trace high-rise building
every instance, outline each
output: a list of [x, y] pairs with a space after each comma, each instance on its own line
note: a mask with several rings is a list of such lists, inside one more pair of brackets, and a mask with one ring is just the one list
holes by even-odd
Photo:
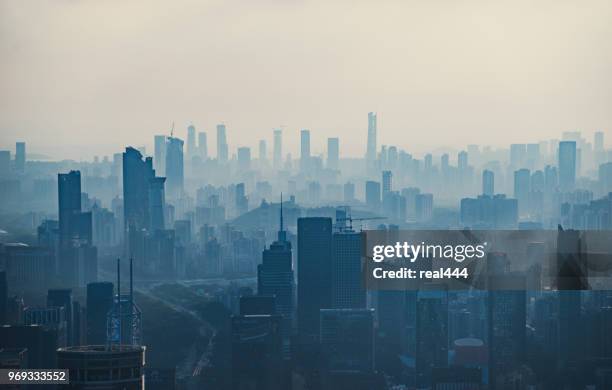
[[76, 327], [81, 324], [75, 324], [73, 320], [73, 308], [72, 289], [49, 289], [47, 295], [47, 307], [60, 307], [64, 308], [65, 317], [67, 324], [67, 334], [68, 336], [67, 345], [74, 345], [74, 337]]
[[283, 366], [283, 361], [281, 325], [281, 317], [277, 315], [241, 315], [232, 317], [231, 322], [231, 389], [279, 390], [288, 388], [289, 380], [288, 372]]
[[327, 168], [334, 170], [338, 169], [339, 159], [339, 138], [328, 138], [327, 153]]
[[225, 124], [218, 124], [217, 127], [217, 159], [219, 163], [226, 163], [228, 160], [228, 148], [227, 139], [226, 128]]
[[596, 152], [600, 152], [604, 150], [604, 134], [602, 131], [598, 131], [594, 133], [594, 135], [593, 150]]
[[105, 345], [107, 338], [107, 316], [113, 305], [114, 288], [112, 282], [96, 282], [87, 285], [87, 309], [86, 332], [86, 340], [89, 345]]
[[277, 241], [271, 244], [269, 248], [264, 250], [262, 256], [262, 263], [258, 265], [257, 270], [258, 295], [267, 296], [274, 296], [275, 302], [276, 313], [282, 316], [282, 329], [284, 344], [287, 345], [293, 324], [294, 302], [294, 276], [292, 264], [292, 255], [291, 244], [287, 239], [283, 224], [282, 203], [281, 199], [280, 218], [280, 226]]
[[248, 199], [246, 196], [246, 188], [244, 183], [240, 183], [236, 185], [235, 198], [235, 205], [238, 215], [242, 215], [248, 211]]
[[574, 190], [576, 178], [576, 165], [577, 161], [576, 156], [576, 141], [559, 141], [558, 161], [559, 183], [559, 187], [561, 191], [569, 191]]
[[300, 167], [303, 171], [309, 169], [310, 165], [311, 154], [310, 145], [310, 131], [306, 129], [302, 129], [300, 135], [300, 141], [301, 139], [300, 148]]
[[162, 175], [166, 174], [165, 173], [166, 147], [166, 135], [156, 135], [154, 138], [154, 166], [157, 174]]
[[371, 163], [375, 161], [377, 157], [377, 114], [371, 111], [368, 115], [368, 130], [367, 145], [366, 160]]
[[274, 129], [273, 132], [273, 162], [274, 168], [279, 169], [282, 165], [282, 129]]
[[266, 141], [262, 139], [262, 140], [259, 141], [259, 162], [260, 166], [264, 164], [267, 160], [267, 146]]
[[331, 373], [337, 372], [370, 373], [374, 370], [374, 309], [321, 309], [320, 314], [320, 341], [324, 370]]
[[349, 230], [344, 230], [333, 233], [332, 240], [331, 274], [332, 296], [332, 308], [340, 309], [349, 308], [354, 309], [365, 308], [366, 304], [366, 292], [363, 285], [362, 260], [362, 233]]
[[127, 345], [120, 345], [109, 347], [97, 345], [77, 346], [57, 349], [57, 367], [61, 369], [69, 369], [70, 383], [64, 387], [72, 390], [89, 389], [107, 389], [140, 390], [144, 389], [144, 374], [145, 348], [141, 346]]
[[417, 299], [416, 324], [416, 376], [417, 388], [427, 388], [431, 386], [432, 380], [432, 370], [437, 367], [446, 367], [448, 364], [448, 294], [443, 285], [428, 285], [418, 291]]
[[80, 171], [71, 171], [66, 174], [58, 174], [58, 192], [59, 214], [59, 229], [60, 245], [64, 246], [79, 235], [79, 222], [81, 218], [81, 178]]
[[599, 182], [601, 190], [600, 189], [601, 194], [605, 196], [608, 193], [612, 192], [612, 162], [608, 162], [600, 165], [598, 170]]
[[319, 332], [319, 309], [331, 308], [331, 267], [332, 245], [332, 218], [316, 217], [298, 219], [298, 301], [297, 310], [299, 334], [303, 336], [317, 336]]
[[351, 203], [355, 200], [355, 187], [354, 183], [350, 182], [346, 182], [348, 183], [345, 183], [343, 188], [344, 192], [344, 202]]
[[11, 159], [11, 155], [10, 151], [2, 150], [0, 150], [0, 177], [9, 175], [10, 171]]
[[381, 195], [380, 182], [368, 181], [367, 180], [365, 188], [365, 198], [367, 207], [371, 210], [376, 211], [380, 209], [381, 199]]
[[458, 169], [463, 172], [467, 170], [468, 168], [468, 153], [465, 151], [460, 151], [458, 154]]
[[482, 194], [488, 196], [493, 196], [495, 191], [494, 188], [494, 172], [489, 170], [484, 170], [482, 173]]
[[151, 231], [162, 230], [165, 228], [165, 220], [164, 216], [165, 212], [165, 192], [164, 188], [166, 179], [165, 177], [154, 177], [149, 179], [149, 192], [148, 196], [149, 212], [150, 221], [149, 226]]
[[382, 195], [384, 199], [385, 195], [392, 191], [392, 172], [388, 170], [382, 172]]
[[529, 206], [529, 200], [531, 177], [530, 171], [525, 168], [514, 172], [514, 198], [517, 198], [519, 212], [519, 216], [524, 216], [528, 215], [530, 207]]
[[242, 147], [238, 148], [237, 153], [238, 167], [240, 172], [244, 172], [249, 170], [250, 169], [251, 157], [251, 152], [250, 148], [246, 147]]
[[150, 220], [149, 211], [149, 187], [150, 179], [155, 178], [155, 172], [152, 167], [152, 159], [149, 157], [143, 160], [142, 154], [137, 150], [128, 146], [123, 154], [123, 179], [124, 219], [124, 226], [127, 238], [127, 232], [148, 229]]
[[15, 170], [18, 172], [24, 172], [25, 168], [26, 156], [26, 143], [24, 142], [17, 142], [16, 144], [15, 163]]
[[183, 195], [184, 187], [184, 165], [183, 146], [184, 142], [180, 138], [169, 137], [167, 141], [166, 152], [166, 183], [168, 196], [173, 199], [179, 198]]
[[524, 168], [525, 163], [527, 154], [527, 148], [525, 144], [510, 144], [510, 166], [516, 169], [519, 168]]
[[208, 159], [208, 150], [207, 133], [205, 132], [199, 132], [198, 135], [198, 146], [199, 154], [200, 158], [204, 161]]
[[196, 131], [195, 126], [191, 125], [189, 125], [187, 131], [187, 146], [186, 144], [187, 150], [187, 160], [190, 161], [193, 157], [197, 155], [196, 136]]

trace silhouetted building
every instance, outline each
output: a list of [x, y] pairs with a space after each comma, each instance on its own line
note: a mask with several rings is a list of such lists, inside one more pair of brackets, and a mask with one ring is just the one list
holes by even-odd
[[310, 147], [310, 131], [306, 129], [300, 131], [300, 169], [303, 171], [310, 169], [311, 152]]
[[217, 127], [217, 159], [219, 163], [226, 163], [228, 160], [228, 148], [227, 139], [226, 128], [225, 124], [218, 124]]
[[154, 138], [154, 161], [153, 159], [155, 169], [158, 175], [163, 175], [165, 174], [166, 148], [166, 135], [155, 135]]
[[416, 306], [416, 380], [417, 388], [425, 388], [432, 386], [432, 376], [434, 367], [446, 367], [448, 363], [448, 294], [443, 285], [429, 285], [418, 291]]
[[494, 196], [494, 172], [493, 172], [489, 170], [484, 170], [482, 173], [482, 194], [490, 197]]
[[205, 132], [199, 132], [198, 135], [198, 145], [199, 155], [202, 160], [202, 161], [206, 161], [208, 158], [208, 148], [207, 133]]
[[577, 160], [576, 141], [559, 141], [558, 161], [559, 183], [559, 187], [561, 191], [570, 191], [574, 189], [575, 185], [577, 169]]
[[167, 192], [169, 197], [174, 199], [179, 198], [183, 195], [184, 187], [184, 167], [183, 142], [180, 138], [169, 137], [167, 140], [166, 149], [166, 178]]
[[274, 168], [279, 169], [282, 165], [282, 129], [274, 129], [273, 132], [273, 164]]
[[319, 310], [331, 308], [331, 267], [332, 245], [332, 218], [312, 217], [312, 218], [298, 218], [298, 305], [297, 309], [298, 319], [298, 328], [300, 335], [311, 336], [319, 334]]
[[107, 316], [113, 305], [113, 283], [109, 282], [99, 282], [95, 283], [91, 283], [87, 285], [87, 306], [86, 337], [88, 345], [105, 345], [107, 337]]
[[375, 211], [380, 209], [381, 201], [381, 192], [380, 183], [372, 181], [367, 181], [365, 188], [365, 196], [366, 204], [368, 208]]
[[337, 170], [339, 165], [339, 138], [328, 138], [327, 149], [327, 169]]
[[371, 111], [368, 115], [368, 129], [367, 144], [366, 159], [370, 167], [377, 158], [377, 114]]
[[15, 168], [16, 172], [22, 173], [25, 171], [26, 153], [26, 143], [24, 142], [17, 142], [16, 144], [15, 161]]
[[353, 309], [365, 308], [366, 304], [366, 292], [363, 285], [362, 243], [363, 237], [362, 233], [351, 231], [353, 230], [346, 230], [333, 233], [332, 242], [331, 270], [332, 308], [340, 309], [345, 308], [355, 308]]

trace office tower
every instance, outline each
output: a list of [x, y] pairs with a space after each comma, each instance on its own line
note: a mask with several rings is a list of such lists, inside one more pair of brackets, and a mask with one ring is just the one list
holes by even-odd
[[274, 168], [279, 169], [282, 165], [282, 129], [274, 129], [273, 132], [273, 162]]
[[193, 157], [197, 155], [196, 138], [196, 130], [194, 126], [190, 125], [187, 130], [188, 130], [187, 135], [187, 160], [190, 161]]
[[262, 139], [262, 140], [259, 141], [259, 162], [260, 166], [266, 162], [267, 160], [267, 145], [266, 141]]
[[166, 145], [166, 179], [167, 191], [169, 198], [174, 199], [182, 197], [184, 189], [184, 172], [183, 141], [177, 138], [169, 137]]
[[448, 174], [449, 170], [449, 165], [450, 167], [449, 160], [449, 155], [446, 153], [444, 153], [441, 157], [441, 171], [444, 176]]
[[416, 304], [416, 380], [417, 388], [427, 388], [431, 386], [432, 380], [432, 370], [436, 367], [446, 367], [448, 363], [448, 295], [444, 285], [425, 285], [418, 292]]
[[226, 128], [225, 124], [218, 124], [217, 127], [217, 159], [219, 163], [226, 163], [228, 160], [228, 150], [227, 139]]
[[558, 161], [559, 187], [561, 191], [571, 191], [575, 188], [576, 172], [576, 141], [559, 141]]
[[602, 131], [598, 131], [594, 133], [594, 137], [593, 148], [594, 152], [602, 152], [604, 149], [604, 134]]
[[324, 370], [328, 373], [342, 372], [363, 373], [371, 373], [374, 369], [374, 309], [321, 309], [320, 314], [320, 339]]
[[26, 156], [26, 143], [24, 142], [17, 142], [16, 144], [15, 163], [15, 170], [18, 172], [24, 172], [25, 168]]
[[130, 345], [115, 346], [108, 348], [98, 345], [88, 345], [63, 348], [57, 349], [57, 368], [66, 369], [70, 371], [70, 383], [64, 387], [68, 389], [111, 389], [140, 390], [145, 388], [144, 368], [145, 360], [145, 347]]
[[238, 215], [245, 214], [248, 210], [248, 199], [246, 195], [245, 183], [240, 183], [236, 185], [235, 200], [235, 205]]
[[107, 337], [107, 316], [113, 305], [113, 300], [114, 290], [113, 283], [109, 282], [97, 282], [87, 284], [87, 308], [86, 331], [86, 340], [89, 345], [105, 345]]
[[300, 135], [300, 166], [301, 170], [307, 170], [310, 166], [310, 160], [311, 156], [310, 149], [310, 131], [306, 129], [302, 129]]
[[392, 172], [390, 171], [383, 171], [382, 174], [382, 195], [384, 199], [385, 195], [392, 191]]
[[513, 373], [519, 369], [525, 358], [526, 338], [526, 304], [525, 277], [508, 273], [507, 266], [508, 260], [505, 253], [488, 253], [487, 258], [487, 266], [489, 278], [489, 285], [494, 286], [501, 291], [490, 291], [488, 298], [488, 331], [489, 353], [489, 383], [491, 389], [505, 389], [511, 386]]
[[423, 222], [427, 221], [431, 219], [433, 215], [433, 194], [429, 193], [423, 193], [415, 195], [415, 205], [416, 217], [417, 221]]
[[240, 147], [237, 151], [238, 168], [240, 172], [244, 172], [250, 170], [251, 154], [250, 148], [246, 147]]
[[519, 216], [524, 216], [528, 215], [529, 211], [530, 178], [531, 177], [529, 169], [521, 169], [514, 172], [514, 198], [518, 200]]
[[327, 151], [327, 168], [334, 170], [338, 169], [339, 159], [339, 138], [328, 138]]
[[340, 231], [333, 233], [332, 240], [331, 274], [332, 296], [332, 307], [337, 309], [350, 308], [357, 309], [366, 307], [366, 292], [363, 285], [362, 260], [362, 233], [344, 229]]
[[68, 336], [67, 345], [74, 345], [75, 324], [73, 320], [73, 310], [72, 289], [49, 289], [47, 295], [47, 307], [63, 307], [67, 324], [67, 334]]
[[199, 154], [200, 158], [204, 161], [208, 159], [208, 152], [207, 133], [205, 132], [199, 132], [198, 135], [198, 146]]
[[2, 270], [4, 271], [0, 271], [0, 326], [7, 324], [7, 311], [8, 293], [8, 289], [7, 276], [6, 271]]
[[467, 227], [478, 228], [509, 229], [516, 229], [518, 222], [518, 203], [516, 199], [508, 199], [505, 195], [501, 194], [492, 196], [485, 195], [474, 198], [462, 198], [460, 206], [460, 216], [462, 225]]
[[0, 177], [9, 175], [10, 171], [11, 160], [11, 156], [10, 151], [2, 150], [0, 152]]
[[288, 388], [288, 372], [283, 368], [282, 349], [281, 317], [276, 315], [243, 315], [231, 317], [231, 389], [279, 390]]
[[262, 256], [262, 263], [258, 265], [257, 270], [258, 295], [267, 296], [274, 296], [276, 313], [282, 317], [282, 332], [285, 345], [288, 345], [289, 337], [293, 326], [294, 298], [294, 277], [292, 265], [292, 257], [291, 244], [287, 239], [283, 224], [282, 201], [281, 199], [280, 212], [280, 226], [277, 239], [269, 248], [264, 250]]
[[165, 192], [164, 188], [166, 179], [165, 177], [153, 177], [149, 179], [149, 191], [148, 195], [149, 213], [150, 220], [149, 225], [151, 231], [162, 230], [165, 228], [164, 218], [165, 208]]
[[81, 215], [81, 186], [80, 171], [71, 171], [67, 174], [58, 174], [58, 192], [59, 214], [59, 229], [60, 245], [64, 246], [79, 235], [79, 219]]
[[540, 144], [526, 144], [526, 166], [530, 169], [536, 169], [539, 167], [540, 159]]
[[27, 349], [27, 369], [48, 369], [51, 367], [56, 367], [56, 359], [55, 352], [57, 348], [57, 335], [55, 331], [50, 329], [45, 329], [45, 326], [35, 325], [27, 326], [23, 325], [11, 326], [8, 325], [0, 327], [0, 344], [1, 348], [11, 348]]
[[605, 196], [608, 193], [612, 192], [612, 162], [608, 162], [600, 165], [599, 167], [598, 174], [600, 189], [601, 194]]
[[380, 182], [368, 181], [366, 183], [365, 190], [366, 206], [371, 210], [376, 211], [380, 209], [381, 199]]
[[367, 145], [366, 160], [371, 164], [376, 160], [377, 156], [377, 114], [371, 111], [368, 115], [368, 130]]
[[127, 236], [127, 232], [135, 232], [150, 228], [149, 227], [150, 218], [149, 213], [150, 209], [149, 204], [149, 191], [150, 179], [155, 178], [155, 172], [152, 167], [152, 160], [150, 157], [143, 160], [142, 153], [131, 147], [127, 147], [123, 155], [123, 174], [124, 228]]
[[30, 307], [24, 308], [23, 317], [23, 324], [28, 326], [33, 325], [38, 325], [42, 326], [47, 330], [51, 330], [56, 334], [57, 346], [62, 347], [66, 347], [68, 342], [67, 323], [65, 315], [65, 311], [63, 307], [48, 307], [44, 308]]
[[354, 202], [355, 198], [355, 186], [352, 182], [349, 182], [345, 183], [343, 188], [344, 192], [344, 202], [350, 203]]
[[166, 135], [156, 135], [154, 138], [154, 165], [156, 173], [163, 176], [165, 173], [166, 148]]
[[510, 163], [511, 167], [515, 168], [524, 168], [527, 152], [527, 148], [525, 144], [510, 144]]
[[482, 194], [488, 196], [493, 196], [494, 194], [494, 172], [489, 170], [484, 170], [482, 174]]
[[305, 337], [317, 336], [319, 332], [319, 309], [331, 308], [331, 267], [332, 245], [332, 218], [313, 217], [311, 218], [298, 218], [298, 305], [297, 309], [299, 334]]
[[458, 153], [458, 169], [463, 172], [467, 170], [468, 168], [468, 154], [466, 151], [462, 151]]

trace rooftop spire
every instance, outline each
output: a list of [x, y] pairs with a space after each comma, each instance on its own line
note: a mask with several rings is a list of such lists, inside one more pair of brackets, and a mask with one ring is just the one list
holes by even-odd
[[283, 210], [283, 202], [282, 193], [281, 191], [280, 200], [280, 229], [278, 233], [278, 241], [282, 242], [286, 241], [286, 234], [284, 230]]

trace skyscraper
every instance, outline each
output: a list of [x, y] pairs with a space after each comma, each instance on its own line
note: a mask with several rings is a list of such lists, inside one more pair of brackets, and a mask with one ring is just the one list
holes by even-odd
[[273, 162], [274, 168], [279, 169], [282, 165], [282, 129], [275, 129], [273, 132]]
[[106, 345], [107, 315], [111, 309], [113, 304], [113, 283], [109, 282], [97, 282], [87, 284], [87, 319], [86, 323], [87, 343], [90, 345]]
[[317, 336], [319, 332], [319, 309], [331, 308], [331, 267], [332, 245], [332, 218], [316, 217], [298, 219], [298, 305], [297, 309], [299, 334], [305, 337]]
[[526, 216], [529, 212], [529, 200], [531, 176], [529, 169], [521, 169], [514, 172], [514, 197], [517, 199], [519, 212], [519, 217]]
[[262, 139], [262, 140], [259, 141], [259, 161], [260, 165], [264, 164], [267, 160], [267, 146], [266, 141]]
[[303, 170], [308, 170], [310, 166], [310, 160], [311, 156], [310, 151], [310, 131], [306, 129], [302, 129], [300, 135], [301, 133], [301, 144], [300, 142], [301, 147], [300, 152], [301, 150], [300, 157], [300, 168]]
[[371, 111], [368, 115], [368, 132], [367, 145], [366, 160], [371, 163], [375, 161], [377, 152], [377, 114]]
[[357, 309], [366, 307], [366, 292], [363, 286], [362, 259], [362, 233], [349, 230], [342, 230], [344, 231], [334, 232], [332, 238], [331, 276], [332, 294], [332, 307], [337, 309], [350, 308]]
[[576, 141], [561, 141], [559, 144], [558, 161], [559, 183], [559, 187], [561, 191], [570, 191], [574, 189], [576, 177]]
[[371, 210], [376, 211], [380, 209], [381, 199], [381, 195], [380, 182], [368, 181], [367, 180], [365, 188], [365, 197], [367, 207]]
[[169, 137], [167, 140], [166, 155], [166, 176], [167, 192], [169, 197], [175, 199], [182, 196], [184, 189], [184, 171], [183, 142], [180, 138]]
[[280, 212], [280, 226], [277, 239], [269, 248], [264, 250], [262, 256], [262, 263], [258, 265], [257, 272], [258, 294], [266, 296], [274, 296], [275, 300], [276, 313], [282, 316], [282, 329], [284, 344], [287, 345], [293, 324], [294, 302], [294, 277], [292, 265], [292, 258], [291, 243], [287, 240], [283, 222], [282, 203], [281, 199]]
[[166, 147], [166, 135], [155, 135], [154, 140], [154, 166], [157, 174], [162, 175], [166, 174], [165, 173]]
[[187, 130], [188, 130], [187, 135], [187, 158], [189, 162], [193, 157], [197, 155], [196, 138], [196, 130], [194, 126], [190, 125]]
[[150, 227], [151, 231], [162, 230], [165, 228], [164, 214], [165, 210], [165, 192], [164, 188], [166, 179], [165, 177], [154, 177], [149, 179], [149, 192], [148, 197], [149, 205]]
[[79, 231], [79, 221], [81, 213], [81, 184], [80, 171], [71, 171], [67, 174], [58, 174], [58, 190], [59, 212], [59, 231], [60, 245], [64, 246], [70, 242], [73, 238], [78, 237]]
[[7, 176], [10, 172], [11, 159], [11, 155], [10, 151], [4, 150], [0, 150], [0, 177], [5, 176]]
[[217, 159], [219, 163], [224, 163], [228, 161], [228, 150], [227, 139], [226, 128], [225, 124], [218, 124], [217, 127]]
[[494, 172], [489, 170], [484, 170], [482, 173], [482, 193], [483, 195], [492, 196], [494, 195]]
[[244, 172], [249, 170], [250, 168], [251, 156], [251, 152], [250, 148], [246, 147], [242, 147], [238, 148], [237, 153], [238, 167], [240, 172]]
[[73, 337], [75, 330], [75, 324], [73, 320], [73, 308], [72, 289], [52, 289], [48, 290], [47, 297], [47, 307], [63, 307], [66, 319], [68, 331], [67, 332], [68, 336], [67, 345], [74, 345], [73, 341]]
[[339, 157], [339, 138], [328, 138], [327, 153], [327, 168], [334, 170], [338, 169]]
[[383, 198], [390, 192], [392, 191], [392, 172], [387, 170], [382, 172], [382, 194]]
[[24, 142], [17, 142], [16, 144], [15, 163], [15, 170], [18, 172], [24, 172], [25, 168], [26, 156], [26, 143]]
[[448, 363], [448, 294], [443, 285], [429, 285], [424, 287], [418, 292], [417, 301], [416, 324], [416, 376], [417, 388], [427, 388], [431, 385], [432, 379], [432, 369], [435, 367], [445, 367]]
[[208, 157], [207, 134], [206, 132], [199, 132], [198, 135], [198, 146], [199, 154], [200, 158], [204, 161], [209, 158]]
[[128, 146], [123, 154], [123, 188], [124, 210], [124, 226], [127, 239], [127, 232], [132, 231], [139, 231], [143, 229], [148, 229], [150, 220], [149, 213], [149, 187], [150, 179], [154, 177], [155, 173], [152, 167], [152, 159], [149, 157], [143, 160], [142, 154], [137, 150]]

